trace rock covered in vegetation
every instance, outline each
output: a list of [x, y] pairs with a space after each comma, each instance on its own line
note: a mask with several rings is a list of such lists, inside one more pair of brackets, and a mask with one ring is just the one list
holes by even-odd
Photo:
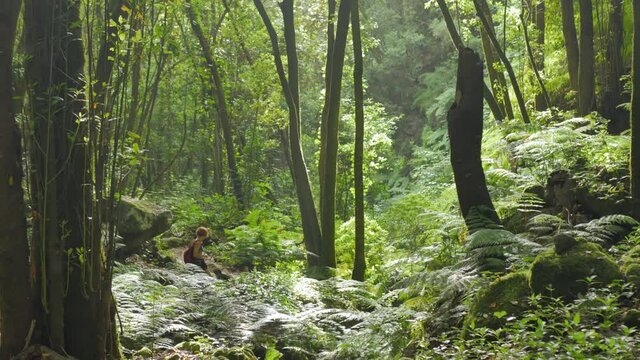
[[640, 245], [637, 245], [627, 252], [622, 258], [622, 264], [621, 269], [624, 275], [628, 281], [636, 285], [636, 286], [640, 286]]
[[588, 277], [596, 275], [595, 281], [601, 284], [608, 284], [614, 280], [621, 279], [622, 275], [618, 266], [610, 256], [598, 245], [584, 241], [580, 241], [560, 255], [555, 249], [550, 249], [538, 255], [531, 267], [530, 287], [536, 293], [547, 293], [550, 286], [553, 290], [551, 295], [571, 299], [587, 290], [587, 284], [584, 280]]
[[500, 277], [479, 291], [472, 304], [469, 313], [465, 322], [469, 324], [474, 321], [476, 326], [483, 326], [491, 328], [498, 328], [504, 321], [503, 317], [521, 314], [526, 308], [525, 299], [531, 294], [531, 290], [529, 286], [529, 271], [522, 271], [508, 274]]
[[573, 237], [565, 233], [560, 233], [553, 237], [554, 246], [556, 254], [561, 255], [566, 253], [579, 244], [579, 242]]
[[116, 212], [118, 221], [118, 234], [123, 237], [123, 241], [126, 246], [123, 252], [127, 255], [137, 253], [142, 247], [144, 242], [166, 231], [170, 228], [173, 221], [173, 215], [171, 211], [158, 206], [147, 201], [135, 199], [127, 197], [123, 197], [118, 205]]

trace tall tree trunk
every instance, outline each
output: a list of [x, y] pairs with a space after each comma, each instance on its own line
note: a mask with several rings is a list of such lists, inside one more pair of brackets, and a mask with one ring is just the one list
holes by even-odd
[[[464, 48], [463, 42], [455, 26], [453, 19], [445, 2], [445, 0], [437, 0], [439, 6], [443, 15], [448, 31], [454, 45], [459, 52]], [[483, 95], [493, 114], [495, 119], [498, 121], [502, 121], [505, 117], [504, 112], [496, 100], [488, 86], [483, 82]]]
[[469, 226], [470, 214], [474, 208], [490, 220], [498, 224], [500, 221], [494, 208], [487, 188], [481, 160], [481, 147], [483, 127], [482, 92], [483, 64], [478, 55], [472, 49], [463, 49], [459, 54], [456, 93], [455, 101], [449, 110], [447, 118], [449, 135], [451, 147], [451, 159], [458, 197], [463, 217]]
[[[318, 252], [321, 241], [321, 233], [305, 162], [300, 136], [300, 118], [299, 109], [292, 92], [292, 87], [298, 88], [298, 84], [290, 84], [285, 73], [279, 48], [277, 35], [269, 17], [261, 1], [254, 0], [255, 5], [264, 23], [270, 38], [274, 60], [281, 85], [289, 111], [289, 143], [290, 143], [293, 178], [300, 210], [308, 265], [312, 267], [319, 264]], [[296, 72], [293, 77], [297, 79], [297, 59], [295, 43], [295, 32], [293, 14], [293, 0], [284, 0], [281, 5], [287, 37], [287, 53], [296, 65], [287, 68], [291, 71]]]
[[342, 0], [339, 6], [335, 40], [331, 63], [331, 78], [330, 87], [325, 92], [325, 96], [329, 97], [329, 106], [325, 116], [322, 120], [326, 127], [326, 137], [325, 144], [326, 150], [324, 162], [320, 165], [323, 169], [323, 177], [319, 180], [324, 183], [321, 204], [321, 220], [322, 242], [320, 249], [320, 266], [335, 268], [336, 264], [335, 255], [335, 197], [336, 187], [339, 116], [344, 60], [352, 0]]
[[100, 224], [95, 217], [94, 195], [95, 189], [85, 139], [88, 133], [85, 123], [76, 121], [84, 106], [82, 72], [84, 65], [84, 53], [82, 41], [79, 1], [56, 0], [48, 2], [25, 1], [25, 18], [26, 44], [28, 51], [27, 74], [33, 86], [31, 99], [35, 145], [31, 147], [34, 167], [34, 228], [33, 248], [41, 251], [32, 258], [36, 272], [39, 276], [41, 312], [45, 314], [46, 324], [40, 324], [41, 338], [57, 351], [67, 353], [79, 358], [104, 359], [106, 326], [100, 312], [101, 295], [110, 290], [110, 281], [106, 287], [101, 281], [103, 268], [102, 257], [102, 243], [99, 230]]
[[580, 56], [575, 23], [574, 8], [574, 0], [560, 0], [562, 19], [562, 26], [566, 52], [568, 69], [569, 73], [571, 87], [574, 91], [578, 92], [578, 76], [579, 60]]
[[523, 120], [526, 124], [530, 122], [523, 96], [521, 91], [514, 71], [511, 64], [496, 38], [494, 30], [487, 16], [483, 13], [480, 1], [486, 1], [484, 0], [473, 0], [476, 8], [477, 14], [481, 21], [489, 37], [498, 55], [506, 69], [510, 79], [519, 107]]
[[580, 0], [580, 32], [578, 78], [578, 115], [587, 115], [594, 109], [595, 103], [595, 74], [594, 63], [595, 59], [594, 48], [593, 12], [591, 0]]
[[[326, 32], [327, 38], [327, 53], [325, 65], [325, 91], [328, 92], [331, 86], [332, 64], [332, 59], [335, 43], [335, 30], [336, 0], [328, 0], [328, 5], [327, 28]], [[322, 164], [324, 164], [326, 156], [326, 150], [327, 124], [325, 121], [321, 121], [320, 132], [321, 132], [320, 136], [319, 167], [318, 169], [319, 179], [324, 179], [324, 174], [325, 170]], [[325, 119], [328, 113], [330, 105], [330, 98], [325, 94], [324, 103], [321, 115], [321, 119]], [[323, 181], [319, 181], [320, 193], [320, 208], [323, 209], [324, 189], [325, 185]]]
[[[513, 110], [510, 99], [507, 83], [503, 72], [496, 69], [496, 64], [500, 65], [500, 60], [497, 56], [486, 29], [481, 26], [481, 38], [483, 50], [488, 69], [488, 73], [491, 84], [496, 100], [501, 107], [503, 113], [510, 119], [514, 118]], [[491, 13], [488, 5], [485, 1], [481, 1], [482, 10], [487, 18], [491, 19]]]
[[633, 30], [632, 85], [631, 116], [631, 159], [630, 163], [631, 171], [631, 186], [632, 208], [632, 214], [636, 219], [640, 219], [640, 1], [633, 1]]
[[[535, 12], [534, 21], [537, 31], [535, 54], [535, 67], [538, 72], [543, 72], [545, 67], [545, 57], [544, 53], [545, 39], [545, 23], [546, 25], [545, 16], [546, 11], [545, 4], [545, 0], [539, 0], [535, 7]], [[551, 106], [549, 97], [545, 88], [544, 92], [538, 93], [535, 98], [536, 110], [541, 111], [545, 110], [550, 106]]]
[[231, 127], [231, 120], [227, 109], [226, 98], [223, 85], [219, 71], [210, 47], [199, 24], [196, 19], [191, 0], [186, 0], [185, 5], [185, 10], [191, 24], [193, 31], [201, 46], [203, 56], [205, 59], [212, 78], [214, 95], [216, 102], [216, 107], [225, 142], [230, 177], [234, 194], [240, 207], [244, 207], [245, 201], [242, 189], [242, 184], [238, 171]]
[[608, 62], [605, 87], [600, 111], [604, 117], [612, 121], [616, 120], [616, 114], [619, 112], [618, 107], [622, 101], [621, 97], [622, 89], [620, 79], [623, 75], [624, 67], [622, 55], [623, 35], [623, 25], [622, 0], [610, 0], [611, 10], [609, 18], [609, 34], [607, 50], [607, 58]]
[[358, 0], [354, 0], [351, 12], [351, 33], [353, 40], [353, 89], [355, 101], [356, 123], [356, 132], [353, 159], [353, 180], [356, 193], [355, 219], [356, 223], [356, 230], [355, 259], [353, 263], [353, 272], [350, 276], [355, 280], [364, 281], [364, 277], [367, 266], [365, 258], [364, 241], [364, 176], [363, 172], [364, 154], [364, 92], [362, 84], [363, 61], [362, 60], [362, 42], [360, 34], [360, 11], [358, 5]]
[[25, 345], [25, 340], [29, 331], [32, 318], [32, 304], [29, 267], [29, 253], [27, 237], [24, 201], [22, 185], [22, 157], [20, 132], [14, 117], [12, 89], [12, 60], [17, 21], [21, 2], [17, 0], [0, 1], [0, 220], [0, 281], [0, 344], [0, 359], [7, 359], [19, 353]]

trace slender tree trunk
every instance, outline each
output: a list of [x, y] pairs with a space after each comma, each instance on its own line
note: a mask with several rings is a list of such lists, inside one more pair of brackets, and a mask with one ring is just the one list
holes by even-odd
[[631, 120], [631, 186], [632, 208], [632, 214], [636, 219], [640, 219], [640, 1], [633, 1], [633, 37], [632, 80]]
[[[521, 14], [521, 21], [523, 29], [524, 38], [527, 51], [530, 63], [534, 73], [536, 79], [540, 87], [540, 94], [536, 94], [536, 110], [544, 110], [550, 106], [550, 99], [540, 73], [538, 69], [539, 63], [533, 51], [530, 40], [528, 30], [528, 23], [525, 19], [524, 14]], [[542, 104], [539, 104], [539, 96], [542, 96]]]
[[[481, 26], [481, 37], [483, 50], [488, 69], [488, 73], [491, 84], [496, 100], [502, 109], [502, 113], [506, 114], [507, 118], [512, 119], [514, 118], [513, 110], [510, 99], [507, 83], [503, 72], [496, 69], [496, 64], [500, 65], [500, 60], [497, 56], [486, 29]], [[486, 1], [481, 1], [482, 10], [487, 18], [491, 19], [491, 13]]]
[[[279, 48], [277, 35], [269, 17], [261, 1], [254, 0], [255, 5], [267, 29], [270, 38], [274, 60], [281, 85], [289, 111], [289, 131], [293, 179], [296, 190], [301, 216], [308, 266], [313, 267], [319, 264], [318, 252], [321, 241], [321, 233], [305, 162], [300, 137], [300, 117], [299, 110], [292, 92], [292, 87], [298, 88], [297, 84], [291, 84], [287, 79], [284, 69]], [[287, 53], [296, 64], [295, 32], [293, 14], [293, 0], [284, 0], [281, 5], [287, 37]], [[298, 72], [297, 66], [289, 66], [289, 71]], [[292, 77], [297, 78], [297, 74]]]
[[12, 89], [12, 69], [13, 49], [20, 6], [20, 0], [8, 0], [0, 2], [0, 203], [0, 263], [0, 318], [0, 359], [7, 359], [19, 353], [26, 344], [25, 343], [32, 319], [32, 304], [29, 265], [29, 253], [27, 237], [24, 201], [22, 185], [22, 156], [20, 131], [14, 117]]
[[214, 164], [214, 192], [221, 195], [225, 195], [224, 180], [223, 152], [222, 147], [223, 139], [220, 121], [217, 115], [214, 121], [215, 126], [214, 129], [213, 160]]
[[510, 79], [519, 107], [523, 120], [526, 124], [530, 122], [523, 96], [521, 91], [514, 71], [509, 60], [501, 47], [495, 35], [494, 29], [489, 20], [482, 11], [482, 5], [479, 3], [486, 0], [473, 0], [477, 11], [477, 14], [481, 21], [498, 55], [506, 69]]
[[352, 0], [342, 0], [339, 6], [335, 40], [331, 65], [331, 81], [330, 88], [326, 90], [325, 95], [329, 97], [329, 107], [325, 117], [321, 120], [326, 124], [326, 151], [324, 161], [321, 165], [324, 177], [319, 180], [324, 183], [321, 204], [321, 220], [322, 242], [320, 249], [320, 266], [335, 268], [335, 198], [337, 171], [336, 167], [337, 161], [339, 116], [344, 59], [349, 23]]
[[[437, 0], [439, 6], [444, 18], [450, 36], [457, 50], [460, 51], [464, 48], [463, 42], [455, 26], [453, 19], [445, 2], [445, 0]], [[489, 88], [483, 81], [483, 95], [493, 114], [495, 119], [498, 121], [503, 121], [505, 114], [494, 97]]]
[[365, 232], [364, 199], [363, 164], [364, 156], [363, 143], [364, 145], [364, 105], [363, 74], [363, 59], [360, 30], [359, 9], [358, 0], [353, 0], [353, 5], [351, 14], [353, 47], [354, 55], [354, 87], [355, 109], [355, 124], [356, 130], [355, 134], [354, 155], [354, 176], [355, 198], [355, 257], [352, 275], [353, 280], [364, 281], [366, 268], [365, 249]]
[[574, 7], [574, 0], [560, 0], [562, 19], [562, 26], [566, 52], [571, 87], [574, 91], [578, 92], [578, 71], [580, 55], [575, 24]]
[[470, 212], [474, 208], [483, 215], [497, 224], [500, 222], [494, 208], [487, 188], [481, 160], [481, 147], [483, 127], [482, 92], [483, 65], [478, 55], [470, 49], [463, 49], [459, 53], [457, 83], [455, 100], [448, 112], [448, 130], [451, 146], [451, 159], [458, 197], [463, 217], [468, 223]]
[[593, 33], [593, 13], [591, 0], [580, 0], [580, 31], [578, 80], [578, 115], [587, 115], [594, 109], [595, 103], [595, 72], [594, 63], [595, 59]]
[[[325, 91], [328, 92], [331, 86], [332, 64], [332, 59], [335, 43], [335, 30], [336, 0], [328, 0], [327, 33], [327, 55], [325, 65]], [[325, 162], [326, 154], [327, 123], [325, 121], [321, 121], [320, 131], [321, 131], [320, 137], [319, 170], [318, 168], [319, 179], [323, 179], [325, 174], [325, 170], [322, 164]], [[330, 105], [330, 99], [325, 92], [324, 104], [322, 110], [321, 119], [325, 119], [328, 113]], [[324, 183], [322, 180], [319, 182], [320, 192], [320, 208], [323, 209], [324, 189]]]
[[[543, 72], [545, 67], [545, 57], [544, 53], [545, 39], [545, 15], [546, 11], [545, 4], [545, 0], [539, 0], [535, 7], [535, 18], [534, 20], [537, 31], [535, 54], [535, 67], [538, 72]], [[536, 110], [541, 111], [546, 110], [550, 105], [551, 107], [550, 100], [545, 88], [544, 91], [536, 95], [535, 103], [536, 105]]]
[[185, 1], [185, 9], [193, 30], [201, 46], [203, 55], [205, 59], [212, 78], [217, 111], [225, 142], [230, 177], [234, 194], [240, 207], [244, 207], [245, 201], [242, 189], [242, 184], [238, 171], [231, 127], [231, 120], [227, 109], [226, 98], [220, 74], [209, 45], [199, 24], [196, 19], [191, 0]]

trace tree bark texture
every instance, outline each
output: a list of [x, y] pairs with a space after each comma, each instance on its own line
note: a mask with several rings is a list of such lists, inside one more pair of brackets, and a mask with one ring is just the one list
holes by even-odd
[[[454, 45], [459, 52], [464, 48], [463, 42], [455, 26], [453, 19], [445, 2], [445, 0], [437, 0], [437, 2], [443, 15], [448, 31]], [[493, 114], [495, 119], [498, 121], [504, 120], [505, 114], [496, 100], [490, 89], [483, 81], [483, 95]]]
[[580, 34], [579, 51], [578, 82], [578, 115], [586, 115], [594, 110], [595, 102], [595, 71], [594, 64], [595, 60], [594, 47], [593, 11], [591, 0], [580, 0]]
[[15, 117], [12, 84], [12, 68], [13, 50], [20, 4], [20, 0], [8, 0], [0, 2], [0, 220], [0, 282], [0, 316], [0, 359], [8, 359], [23, 350], [32, 319], [32, 304], [28, 246], [22, 180], [22, 161], [21, 138]]
[[500, 222], [493, 205], [487, 187], [481, 161], [481, 147], [483, 127], [482, 92], [483, 65], [478, 55], [472, 49], [463, 49], [459, 54], [456, 93], [455, 101], [447, 113], [448, 131], [451, 146], [451, 159], [458, 197], [463, 217], [468, 222], [471, 208], [479, 209], [483, 215], [497, 224]]
[[633, 1], [633, 34], [632, 67], [632, 89], [631, 112], [631, 158], [630, 162], [631, 172], [631, 186], [632, 208], [632, 214], [636, 219], [640, 219], [640, 1]]
[[196, 19], [191, 0], [185, 1], [185, 10], [191, 24], [193, 31], [201, 46], [203, 56], [205, 60], [212, 79], [214, 96], [216, 101], [216, 107], [225, 143], [230, 177], [234, 194], [240, 207], [244, 207], [245, 201], [242, 189], [242, 184], [238, 171], [231, 127], [231, 122], [227, 107], [224, 88], [220, 74], [212, 52], [208, 42], [199, 24]]
[[562, 19], [562, 26], [566, 52], [567, 56], [567, 62], [571, 87], [574, 91], [578, 91], [578, 69], [580, 56], [575, 23], [574, 8], [574, 0], [560, 0]]
[[[300, 138], [300, 119], [299, 110], [292, 92], [291, 87], [286, 75], [280, 54], [277, 35], [269, 17], [261, 1], [254, 0], [255, 5], [259, 12], [269, 34], [277, 72], [289, 111], [289, 141], [291, 153], [292, 169], [293, 178], [300, 210], [307, 258], [309, 266], [316, 266], [319, 262], [318, 254], [321, 241], [321, 232], [310, 184]], [[296, 60], [292, 53], [296, 51], [292, 0], [284, 0], [281, 6], [286, 27], [285, 32], [290, 32], [287, 41], [287, 54]], [[289, 66], [289, 70], [297, 72], [297, 66]]]
[[365, 225], [364, 202], [364, 181], [363, 170], [364, 152], [363, 148], [364, 144], [364, 127], [365, 123], [364, 114], [363, 66], [363, 54], [362, 50], [358, 0], [353, 0], [353, 4], [351, 12], [352, 32], [354, 59], [354, 68], [353, 72], [354, 82], [355, 116], [354, 171], [355, 205], [355, 254], [352, 275], [352, 279], [360, 281], [364, 281], [366, 269], [365, 246]]

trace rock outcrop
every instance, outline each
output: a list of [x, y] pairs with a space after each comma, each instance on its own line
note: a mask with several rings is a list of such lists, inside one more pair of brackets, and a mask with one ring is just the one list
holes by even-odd
[[171, 227], [173, 220], [173, 215], [170, 210], [160, 207], [147, 201], [135, 199], [123, 196], [116, 209], [116, 214], [118, 234], [123, 238], [122, 242], [125, 246], [119, 250], [119, 255], [126, 256], [138, 253], [142, 250], [145, 242], [166, 231]]

